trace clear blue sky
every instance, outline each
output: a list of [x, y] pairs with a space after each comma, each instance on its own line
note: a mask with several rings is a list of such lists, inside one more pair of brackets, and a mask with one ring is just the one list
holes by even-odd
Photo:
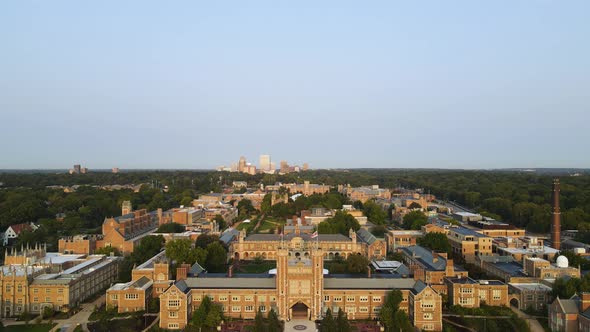
[[77, 162], [92, 168], [210, 168], [235, 161], [242, 155], [257, 163], [259, 154], [270, 153], [274, 160], [286, 159], [295, 163], [309, 162], [312, 167], [431, 167], [454, 168], [537, 167], [590, 167], [590, 1], [525, 0], [489, 1], [192, 1], [18, 1], [0, 2], [0, 168], [66, 168]]

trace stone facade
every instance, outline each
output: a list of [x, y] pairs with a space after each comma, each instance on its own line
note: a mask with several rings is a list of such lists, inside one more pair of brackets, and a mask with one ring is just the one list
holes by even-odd
[[236, 318], [253, 319], [258, 310], [266, 314], [272, 309], [276, 311], [280, 319], [286, 320], [295, 319], [321, 319], [328, 309], [335, 311], [343, 310], [350, 319], [370, 319], [378, 317], [382, 305], [388, 292], [394, 289], [400, 289], [404, 299], [400, 306], [407, 312], [412, 323], [419, 329], [438, 331], [442, 330], [442, 310], [441, 295], [422, 282], [410, 279], [370, 278], [348, 278], [326, 277], [323, 265], [326, 254], [317, 242], [310, 242], [296, 236], [288, 242], [281, 241], [274, 254], [277, 264], [276, 277], [242, 278], [238, 276], [189, 278], [177, 282], [160, 296], [160, 327], [168, 329], [181, 329], [185, 327], [193, 311], [197, 308], [204, 297], [209, 296], [212, 301], [221, 305], [225, 316]]
[[21, 252], [6, 256], [5, 265], [0, 267], [0, 316], [5, 317], [11, 317], [19, 315], [25, 312], [36, 314], [41, 313], [45, 307], [50, 307], [56, 310], [67, 311], [111, 285], [118, 276], [118, 269], [120, 258], [101, 255], [64, 255], [57, 253], [46, 253], [44, 249], [37, 248], [33, 249], [25, 249]]

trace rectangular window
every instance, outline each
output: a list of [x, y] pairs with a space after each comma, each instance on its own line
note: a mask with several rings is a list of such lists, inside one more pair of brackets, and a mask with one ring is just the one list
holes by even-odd
[[493, 299], [495, 300], [499, 300], [501, 297], [501, 290], [493, 290]]
[[432, 320], [433, 318], [433, 314], [431, 313], [424, 313], [423, 315], [423, 319], [426, 320]]
[[266, 296], [260, 295], [262, 296], [258, 296], [258, 301], [261, 302], [266, 302]]
[[196, 295], [194, 296], [193, 297], [193, 302], [201, 302], [202, 300], [202, 296], [200, 295]]
[[177, 318], [178, 316], [178, 312], [176, 311], [170, 311], [168, 314], [169, 318]]
[[346, 301], [349, 302], [353, 302], [355, 301], [355, 297], [353, 296], [347, 296]]
[[423, 302], [421, 305], [422, 308], [425, 309], [432, 309], [434, 308], [434, 304], [429, 302]]
[[11, 285], [6, 285], [6, 292], [10, 293], [11, 291]]
[[39, 301], [38, 297], [34, 297], [33, 300], [34, 303], [38, 303]]
[[324, 297], [324, 301], [327, 302], [331, 301], [330, 300], [330, 296], [326, 295]]
[[381, 302], [382, 298], [379, 296], [373, 296], [372, 299], [373, 302]]
[[63, 294], [63, 290], [64, 289], [60, 288], [57, 290], [58, 294]]
[[232, 312], [240, 312], [241, 310], [241, 306], [232, 306]]
[[208, 296], [211, 301], [215, 301], [215, 297], [212, 295], [208, 295]]
[[246, 302], [250, 302], [254, 301], [254, 297], [250, 295], [248, 296], [246, 296], [244, 297]]
[[47, 293], [48, 295], [51, 291], [51, 289], [47, 288], [45, 290], [46, 295]]
[[250, 305], [246, 305], [248, 306], [245, 306], [245, 312], [253, 312], [254, 310], [254, 306]]
[[346, 312], [349, 313], [355, 313], [356, 311], [356, 307], [348, 306], [346, 308]]
[[171, 307], [179, 307], [180, 305], [180, 300], [168, 300], [168, 306]]
[[461, 288], [460, 292], [463, 294], [472, 294], [473, 292], [473, 288]]
[[34, 294], [37, 294], [39, 289], [38, 288], [34, 288], [33, 291]]
[[359, 312], [363, 313], [367, 313], [368, 311], [368, 307], [359, 307]]
[[23, 290], [23, 288], [21, 284], [18, 284], [17, 286], [17, 290], [18, 292], [22, 292]]
[[240, 301], [240, 296], [232, 296], [232, 301]]
[[221, 295], [218, 297], [219, 301], [227, 301], [228, 298], [227, 295]]
[[333, 301], [336, 302], [342, 302], [342, 297], [337, 297], [335, 296]]
[[368, 302], [368, 296], [360, 296], [359, 299], [360, 302]]
[[381, 311], [381, 307], [380, 306], [377, 306], [373, 307], [373, 312], [375, 313], [379, 313]]
[[111, 297], [112, 300], [118, 300], [118, 295], [116, 294], [112, 294]]
[[125, 299], [128, 300], [134, 300], [139, 298], [139, 295], [137, 294], [125, 294]]
[[474, 299], [472, 298], [460, 298], [459, 304], [460, 303], [462, 305], [473, 305], [474, 303]]
[[50, 303], [51, 301], [50, 297], [46, 297], [45, 300], [46, 303]]
[[168, 326], [169, 329], [177, 329], [179, 328], [179, 324], [177, 323], [169, 323]]
[[266, 306], [264, 305], [263, 305], [259, 306], [259, 308], [260, 312], [265, 313], [266, 311]]

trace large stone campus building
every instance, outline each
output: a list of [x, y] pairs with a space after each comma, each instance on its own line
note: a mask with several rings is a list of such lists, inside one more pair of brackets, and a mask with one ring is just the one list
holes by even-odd
[[[324, 259], [331, 260], [340, 257], [344, 259], [353, 254], [360, 254], [365, 256], [370, 259], [384, 259], [386, 256], [386, 242], [382, 239], [378, 239], [369, 232], [363, 229], [355, 232], [351, 229], [348, 237], [341, 234], [319, 234], [317, 239], [313, 239], [313, 242], [317, 242], [325, 255]], [[237, 242], [232, 243], [230, 249], [230, 256], [237, 260], [252, 260], [258, 258], [266, 260], [275, 260], [277, 251], [283, 240], [288, 242], [295, 238], [301, 238], [305, 241], [312, 241], [311, 234], [307, 234], [299, 230], [299, 226], [297, 224], [293, 233], [285, 234], [254, 234], [247, 236], [244, 231], [240, 232]]]
[[221, 305], [225, 316], [236, 318], [253, 319], [259, 310], [267, 315], [272, 308], [282, 320], [300, 319], [320, 320], [329, 308], [334, 312], [343, 310], [350, 319], [368, 319], [377, 318], [387, 295], [391, 290], [398, 289], [404, 295], [400, 308], [407, 312], [413, 325], [422, 330], [442, 331], [441, 296], [433, 289], [421, 281], [407, 278], [363, 277], [341, 277], [329, 275], [323, 267], [326, 251], [315, 241], [307, 241], [300, 236], [278, 242], [272, 255], [277, 262], [276, 275], [265, 275], [244, 277], [229, 275], [216, 276], [207, 274], [197, 277], [189, 277], [178, 281], [160, 296], [160, 327], [167, 329], [181, 329], [185, 327], [191, 316], [205, 296], [210, 297], [212, 301]]
[[26, 313], [39, 314], [47, 307], [62, 311], [67, 311], [103, 290], [116, 280], [118, 273], [118, 263], [121, 257], [109, 257], [102, 255], [89, 255], [50, 253], [46, 253], [45, 248], [37, 246], [33, 248], [22, 248], [20, 252], [14, 251], [5, 254], [4, 265], [0, 267], [0, 317], [11, 317]]

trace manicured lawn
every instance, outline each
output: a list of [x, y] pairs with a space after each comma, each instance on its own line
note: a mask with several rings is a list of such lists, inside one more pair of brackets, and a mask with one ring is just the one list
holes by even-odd
[[8, 326], [3, 328], [3, 331], [8, 332], [47, 332], [51, 330], [56, 324], [29, 324], [28, 326], [24, 325], [20, 325]]
[[263, 222], [257, 230], [257, 233], [270, 233], [271, 230], [274, 230], [276, 232], [281, 228], [284, 223], [277, 220], [271, 220], [267, 219], [263, 221]]

